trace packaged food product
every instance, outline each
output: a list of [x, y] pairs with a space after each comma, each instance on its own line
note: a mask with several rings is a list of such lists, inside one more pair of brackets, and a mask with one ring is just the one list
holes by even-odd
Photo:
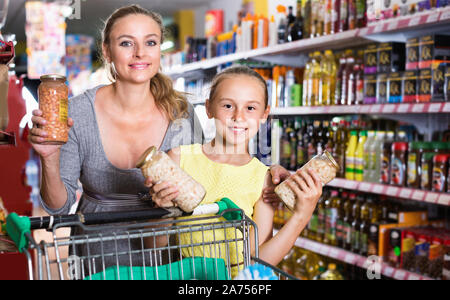
[[444, 241], [441, 237], [436, 235], [436, 231], [434, 231], [434, 235], [431, 239], [429, 251], [429, 262], [428, 269], [425, 274], [432, 278], [437, 279], [441, 279], [442, 277], [444, 261]]
[[398, 72], [393, 72], [389, 74], [388, 79], [388, 94], [387, 98], [389, 103], [400, 103], [402, 100], [402, 93], [403, 95], [402, 88], [402, 77], [400, 73]]
[[414, 230], [404, 230], [402, 233], [402, 248], [401, 267], [404, 269], [411, 271], [415, 271], [415, 253], [414, 248], [415, 250], [416, 236]]
[[166, 181], [177, 187], [179, 192], [178, 196], [174, 201], [175, 204], [185, 212], [191, 212], [198, 206], [205, 196], [206, 192], [203, 186], [192, 178], [192, 177], [181, 169], [167, 154], [162, 151], [158, 151], [156, 147], [152, 146], [144, 152], [138, 161], [136, 168], [140, 168], [145, 178], [150, 178], [153, 183], [157, 183]]
[[376, 74], [377, 72], [377, 63], [378, 59], [377, 52], [377, 44], [370, 44], [364, 51], [364, 74]]
[[377, 100], [377, 93], [376, 95], [377, 87], [377, 79], [376, 75], [365, 75], [364, 78], [364, 104], [375, 104]]
[[377, 72], [383, 72], [383, 73], [404, 71], [405, 63], [405, 43], [389, 42], [387, 43], [380, 43], [378, 46], [378, 61]]
[[432, 160], [435, 154], [436, 153], [429, 152], [422, 155], [420, 173], [420, 188], [424, 190], [430, 190], [431, 180]]
[[419, 38], [415, 37], [417, 38], [409, 38], [406, 43], [406, 60], [405, 69], [408, 70], [415, 70], [418, 68], [419, 54]]
[[376, 92], [376, 103], [381, 104], [387, 103], [387, 74], [385, 73], [380, 73], [377, 75]]
[[419, 61], [418, 65], [419, 69], [424, 69], [431, 68], [433, 63], [440, 60], [445, 61], [450, 55], [450, 40], [448, 36], [442, 35], [429, 35], [420, 37], [419, 44], [419, 53], [420, 51]]
[[448, 167], [447, 162], [449, 155], [447, 154], [438, 154], [434, 156], [433, 161], [432, 181], [431, 186], [431, 190], [437, 192], [445, 192], [446, 188], [446, 183], [447, 171]]
[[406, 156], [408, 149], [408, 144], [405, 142], [396, 142], [392, 144], [391, 168], [390, 177], [390, 184], [398, 186], [406, 186]]
[[418, 72], [414, 70], [415, 71], [407, 71], [403, 72], [402, 85], [402, 91], [403, 93], [402, 102], [410, 103], [413, 102], [418, 102]]
[[412, 188], [416, 188], [416, 189], [420, 188], [420, 167], [422, 156], [425, 152], [429, 152], [431, 149], [431, 144], [424, 142], [410, 142], [409, 147], [408, 157], [407, 164], [407, 186]]
[[415, 270], [417, 273], [424, 274], [428, 271], [429, 262], [430, 238], [426, 233], [425, 231], [421, 230], [418, 235], [415, 246], [415, 258], [416, 266]]
[[448, 232], [445, 237], [443, 253], [444, 255], [443, 269], [442, 274], [442, 279], [445, 280], [450, 280], [450, 235]]
[[64, 76], [58, 75], [45, 75], [40, 77], [41, 83], [38, 88], [39, 108], [43, 113], [43, 117], [47, 122], [47, 124], [40, 127], [42, 129], [47, 132], [48, 136], [45, 140], [44, 144], [54, 144], [54, 145], [67, 143], [68, 138], [69, 128], [67, 123], [68, 115], [68, 88], [65, 83], [66, 79]]
[[[338, 165], [329, 152], [325, 150], [321, 155], [316, 155], [307, 163], [300, 169], [302, 170], [313, 169], [317, 173], [321, 180], [323, 185], [325, 185], [335, 178], [337, 173], [339, 169]], [[289, 178], [280, 184], [275, 188], [275, 192], [290, 210], [294, 210], [296, 202], [296, 197], [294, 193], [288, 185], [286, 181], [293, 180]]]
[[445, 73], [444, 94], [445, 101], [450, 102], [450, 64], [448, 64], [445, 69]]
[[419, 94], [418, 96], [419, 102], [430, 102], [431, 98], [431, 86], [432, 78], [431, 69], [421, 69], [419, 75]]

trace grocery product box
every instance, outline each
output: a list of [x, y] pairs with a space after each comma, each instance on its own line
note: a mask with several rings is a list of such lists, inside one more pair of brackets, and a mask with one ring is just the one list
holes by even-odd
[[450, 102], [450, 64], [448, 64], [445, 68], [445, 76], [444, 74], [445, 79], [444, 88], [444, 95], [445, 101]]
[[428, 225], [428, 215], [427, 211], [412, 211], [408, 212], [399, 212], [398, 215], [398, 221], [400, 225], [407, 224], [409, 224]]
[[377, 73], [378, 55], [378, 45], [376, 44], [369, 44], [364, 51], [364, 74], [375, 74]]
[[388, 103], [400, 103], [402, 99], [402, 77], [400, 73], [401, 72], [394, 72], [389, 74], [388, 78], [388, 82], [387, 87], [388, 85], [388, 90], [387, 95]]
[[379, 73], [378, 75], [377, 73], [376, 92], [376, 103], [383, 104], [383, 103], [387, 103], [387, 84], [388, 74], [384, 73]]
[[414, 102], [418, 102], [418, 71], [416, 70], [409, 70], [411, 71], [407, 71], [403, 72], [402, 83], [402, 91], [403, 93], [402, 102], [408, 102], [406, 103]]
[[420, 37], [419, 42], [419, 56], [418, 69], [424, 69], [431, 68], [432, 64], [436, 64], [437, 61], [443, 61], [450, 60], [450, 36], [440, 35], [428, 35]]
[[378, 44], [377, 53], [378, 58], [377, 71], [378, 72], [386, 73], [391, 72], [396, 72], [403, 71], [405, 66], [405, 43], [389, 42], [387, 43], [382, 43]]
[[418, 94], [419, 102], [444, 101], [444, 90], [445, 80], [444, 76], [447, 63], [443, 61], [434, 61], [429, 69], [421, 69], [419, 75], [419, 81], [418, 88], [419, 86]]
[[377, 80], [377, 76], [375, 75], [365, 75], [364, 78], [364, 104], [372, 104], [376, 103], [376, 96]]
[[406, 60], [405, 69], [408, 70], [414, 70], [418, 68], [419, 56], [419, 39], [420, 38], [417, 37], [413, 38], [409, 38], [406, 43]]

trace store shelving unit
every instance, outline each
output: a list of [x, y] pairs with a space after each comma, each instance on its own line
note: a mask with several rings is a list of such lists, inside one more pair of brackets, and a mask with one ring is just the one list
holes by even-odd
[[368, 27], [341, 32], [336, 34], [301, 40], [269, 47], [231, 54], [189, 64], [174, 66], [165, 70], [165, 74], [172, 77], [186, 76], [188, 72], [210, 69], [228, 63], [243, 59], [249, 59], [266, 61], [300, 67], [305, 65], [306, 57], [299, 57], [299, 54], [306, 53], [314, 50], [337, 49], [360, 46], [375, 41], [401, 41], [405, 42], [408, 37], [419, 32], [426, 34], [435, 31], [436, 29], [450, 31], [450, 6], [445, 8], [426, 11], [411, 15], [389, 19], [369, 24]]
[[[404, 42], [411, 37], [425, 35], [437, 32], [445, 33], [450, 31], [450, 5], [442, 9], [429, 10], [411, 15], [390, 19], [369, 24], [367, 27], [316, 38], [306, 39], [289, 43], [227, 55], [189, 64], [171, 67], [164, 72], [173, 78], [183, 77], [188, 78], [193, 75], [197, 76], [203, 72], [220, 66], [240, 60], [252, 60], [296, 67], [303, 67], [307, 60], [307, 54], [312, 51], [319, 51], [327, 49], [338, 50], [366, 45], [375, 42], [384, 42], [391, 41]], [[422, 133], [429, 134], [435, 130], [447, 129], [450, 117], [450, 103], [436, 102], [424, 103], [373, 104], [344, 106], [337, 105], [329, 106], [299, 107], [272, 107], [270, 115], [275, 117], [292, 116], [370, 115], [375, 117], [381, 115], [385, 118], [414, 123]], [[437, 205], [450, 206], [450, 193], [438, 193], [422, 190], [376, 183], [362, 182], [337, 178], [327, 185], [333, 187], [406, 199]], [[300, 236], [296, 241], [295, 245], [319, 254], [366, 269], [370, 267], [368, 263], [368, 258], [339, 248], [317, 242]], [[431, 278], [405, 270], [394, 268], [384, 263], [378, 263], [382, 274], [387, 277], [400, 280], [430, 280]]]
[[[340, 248], [317, 242], [303, 237], [298, 237], [295, 243], [296, 246], [345, 263], [357, 266], [364, 269], [368, 269], [372, 272], [376, 272], [378, 271], [383, 275], [389, 278], [400, 280], [433, 280], [432, 278], [402, 269], [392, 267], [385, 263], [369, 260], [368, 258]], [[273, 233], [276, 234], [279, 230], [274, 229]]]

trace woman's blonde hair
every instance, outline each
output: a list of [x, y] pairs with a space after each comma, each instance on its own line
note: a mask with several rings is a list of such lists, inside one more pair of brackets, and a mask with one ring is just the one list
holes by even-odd
[[[150, 89], [155, 99], [156, 105], [165, 112], [169, 119], [172, 121], [179, 118], [184, 118], [187, 116], [188, 104], [184, 94], [173, 89], [173, 81], [168, 77], [160, 72], [158, 72], [151, 80]], [[159, 25], [161, 32], [161, 39], [160, 44], [164, 42], [165, 28], [160, 15], [154, 12], [148, 10], [138, 5], [130, 5], [118, 9], [106, 20], [102, 34], [102, 44], [108, 46], [110, 43], [110, 37], [113, 26], [118, 20], [129, 15], [144, 15], [150, 17]], [[103, 62], [108, 72], [108, 76], [115, 81], [116, 79], [114, 66], [108, 63], [102, 54]]]

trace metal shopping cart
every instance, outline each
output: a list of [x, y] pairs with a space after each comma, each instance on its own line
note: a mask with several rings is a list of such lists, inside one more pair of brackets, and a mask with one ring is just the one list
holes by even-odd
[[[281, 270], [262, 261], [258, 257], [258, 240], [257, 226], [243, 211], [237, 208], [231, 200], [225, 198], [217, 203], [199, 206], [192, 214], [187, 214], [176, 208], [160, 208], [143, 211], [136, 211], [112, 213], [100, 213], [34, 218], [20, 217], [15, 214], [8, 215], [7, 231], [16, 244], [19, 250], [27, 255], [30, 279], [52, 279], [101, 280], [228, 280], [234, 278], [236, 274], [255, 263], [261, 264], [271, 272], [270, 279], [278, 278], [296, 279]], [[29, 230], [43, 228], [52, 231], [52, 241], [37, 243]], [[58, 235], [59, 229], [71, 227], [72, 234]]]

